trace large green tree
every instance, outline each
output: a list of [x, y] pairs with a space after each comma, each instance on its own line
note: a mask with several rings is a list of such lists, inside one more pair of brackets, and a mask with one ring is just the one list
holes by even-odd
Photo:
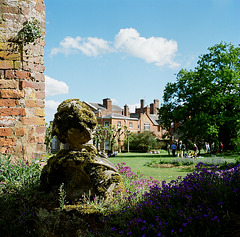
[[189, 140], [193, 142], [200, 141], [218, 142], [223, 141], [225, 148], [231, 147], [231, 142], [237, 135], [236, 125], [240, 117], [240, 89], [239, 85], [240, 81], [240, 47], [235, 47], [231, 44], [223, 43], [223, 42], [212, 47], [208, 48], [209, 52], [199, 57], [199, 60], [194, 70], [182, 70], [178, 73], [176, 82], [167, 84], [164, 91], [164, 102], [159, 111], [159, 115], [165, 127], [169, 130], [172, 122], [179, 124], [178, 131], [179, 136], [183, 139]]

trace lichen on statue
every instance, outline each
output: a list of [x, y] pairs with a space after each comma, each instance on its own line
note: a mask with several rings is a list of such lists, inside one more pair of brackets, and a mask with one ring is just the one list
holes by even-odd
[[95, 128], [97, 124], [97, 121], [95, 116], [88, 106], [83, 103], [77, 99], [69, 99], [62, 102], [58, 107], [53, 123], [53, 135], [56, 135], [60, 141], [60, 142], [65, 143], [69, 143], [72, 149], [77, 149], [79, 145], [86, 143], [92, 139], [92, 135]]
[[113, 195], [117, 192], [124, 189], [121, 175], [117, 171], [115, 166], [96, 151], [98, 150], [93, 146], [92, 141], [93, 134], [97, 123], [96, 117], [89, 107], [77, 99], [70, 99], [64, 101], [59, 105], [53, 121], [53, 134], [63, 143], [69, 143], [69, 150], [61, 150], [54, 156], [49, 159], [47, 164], [43, 169], [41, 176], [41, 185], [46, 191], [50, 191], [59, 187], [63, 182], [65, 184], [68, 200], [72, 201], [79, 198], [90, 191], [93, 195], [97, 195], [106, 198]]

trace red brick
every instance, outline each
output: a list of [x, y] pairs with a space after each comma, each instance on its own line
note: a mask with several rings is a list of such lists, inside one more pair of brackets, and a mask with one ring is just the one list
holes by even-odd
[[40, 117], [44, 117], [45, 116], [45, 112], [44, 109], [38, 108], [36, 108], [35, 111], [35, 115]]
[[14, 80], [6, 80], [0, 79], [0, 89], [17, 89], [18, 85], [18, 82]]
[[45, 92], [40, 91], [36, 91], [35, 95], [37, 99], [41, 99], [41, 100], [45, 99]]
[[37, 11], [43, 12], [45, 9], [45, 8], [44, 4], [37, 4], [35, 8]]
[[1, 147], [0, 152], [0, 153], [7, 154], [13, 154], [15, 152], [14, 147], [8, 147], [10, 146], [4, 147], [5, 146]]
[[42, 127], [38, 126], [37, 128], [36, 126], [36, 133], [40, 134], [44, 134], [46, 131], [46, 127]]
[[45, 88], [45, 84], [41, 82], [36, 82], [26, 81], [22, 81], [20, 85], [20, 88], [33, 88], [39, 90], [44, 90]]
[[31, 73], [30, 72], [22, 71], [16, 71], [15, 74], [16, 74], [16, 78], [21, 79], [29, 79], [31, 75]]
[[6, 70], [5, 75], [6, 79], [15, 79], [16, 78], [15, 75], [15, 71], [13, 70]]
[[25, 103], [26, 107], [28, 107], [32, 108], [37, 107], [37, 100], [26, 100]]
[[41, 125], [39, 126], [43, 125], [41, 126], [45, 125], [45, 120], [44, 118], [34, 117], [22, 117], [21, 120], [22, 121], [24, 125]]
[[30, 138], [29, 136], [28, 143], [44, 143], [45, 141], [45, 137], [43, 136], [31, 136]]
[[0, 108], [0, 116], [26, 116], [26, 113], [24, 108]]
[[15, 107], [16, 105], [16, 100], [12, 99], [0, 99], [0, 107]]
[[0, 137], [7, 136], [12, 136], [12, 129], [10, 128], [0, 128]]
[[1, 127], [5, 127], [14, 126], [16, 122], [16, 119], [10, 118], [0, 118], [0, 125]]
[[0, 147], [3, 146], [15, 146], [16, 144], [16, 138], [4, 138], [0, 137]]
[[44, 0], [33, 0], [36, 2], [40, 3], [44, 3]]
[[25, 132], [25, 128], [16, 128], [15, 131], [15, 135], [18, 136], [24, 136]]
[[45, 101], [43, 100], [38, 100], [37, 102], [37, 106], [40, 108], [44, 108], [45, 106]]
[[45, 107], [45, 103], [44, 100], [26, 100], [25, 104], [27, 108], [28, 107], [32, 108], [36, 107], [43, 108]]
[[45, 77], [43, 73], [36, 73], [35, 76], [35, 80], [38, 81], [45, 82]]
[[3, 89], [5, 90], [0, 90], [0, 98], [15, 98], [17, 99], [24, 98], [25, 93], [23, 92], [25, 91], [19, 90], [13, 90]]
[[14, 69], [14, 65], [13, 61], [11, 61], [1, 60], [0, 63], [0, 69]]
[[44, 73], [45, 69], [45, 66], [43, 65], [38, 65], [36, 69], [37, 73], [38, 72]]
[[4, 6], [3, 5], [2, 12], [5, 13], [18, 14], [19, 12], [19, 11], [18, 7]]

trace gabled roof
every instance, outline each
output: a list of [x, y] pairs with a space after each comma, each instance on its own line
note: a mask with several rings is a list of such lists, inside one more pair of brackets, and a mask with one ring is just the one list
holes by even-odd
[[112, 113], [107, 115], [101, 118], [106, 119], [114, 119], [129, 120], [138, 120], [135, 118], [131, 118], [120, 114], [114, 113]]
[[[98, 103], [86, 102], [85, 101], [83, 102], [87, 104], [95, 110], [106, 110], [106, 107], [102, 104]], [[112, 111], [119, 111], [117, 112], [121, 111], [122, 113], [123, 109], [122, 108], [116, 105], [112, 105]]]
[[150, 119], [154, 125], [160, 126], [160, 122], [159, 118], [157, 114], [148, 114], [148, 115]]

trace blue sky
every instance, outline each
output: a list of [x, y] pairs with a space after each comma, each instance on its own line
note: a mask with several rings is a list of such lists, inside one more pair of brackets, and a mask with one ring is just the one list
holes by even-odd
[[145, 105], [152, 103], [154, 99], [159, 99], [161, 105], [165, 85], [169, 82], [175, 82], [177, 73], [183, 68], [190, 70], [195, 68], [199, 56], [207, 52], [207, 48], [223, 41], [238, 46], [240, 42], [240, 0], [234, 0], [96, 0], [45, 0], [46, 13], [45, 60], [46, 92], [46, 122], [52, 120], [58, 104], [66, 99], [77, 98], [84, 101], [101, 103], [103, 98], [111, 98], [113, 102], [121, 107], [128, 103], [132, 111], [138, 105], [141, 99], [145, 99]]

